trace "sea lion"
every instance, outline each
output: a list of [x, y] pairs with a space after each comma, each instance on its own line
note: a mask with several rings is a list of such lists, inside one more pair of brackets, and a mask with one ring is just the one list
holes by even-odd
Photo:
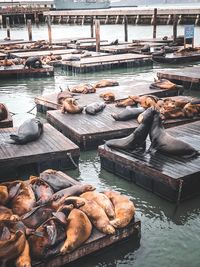
[[26, 61], [25, 60], [24, 68], [28, 67], [29, 69], [32, 68], [42, 68], [42, 62], [40, 58], [41, 57], [34, 56], [32, 57], [28, 57]]
[[67, 99], [63, 100], [61, 111], [63, 113], [67, 112], [73, 114], [78, 114], [82, 112], [83, 111], [83, 107], [79, 106], [76, 101], [75, 99], [71, 98], [65, 98]]
[[96, 202], [100, 207], [102, 207], [109, 219], [114, 219], [115, 217], [114, 207], [109, 199], [105, 194], [97, 192], [98, 191], [93, 191], [91, 192], [86, 192], [80, 195], [80, 197], [88, 200], [92, 200]]
[[100, 231], [106, 234], [113, 234], [115, 233], [115, 229], [114, 228], [110, 223], [109, 219], [105, 212], [95, 201], [91, 200], [84, 199], [85, 201], [85, 205], [81, 206], [79, 209], [85, 213], [88, 217], [94, 226]]
[[30, 250], [29, 244], [27, 240], [25, 242], [25, 246], [23, 250], [16, 260], [15, 259], [15, 263], [16, 267], [31, 267], [31, 263]]
[[198, 116], [200, 113], [200, 102], [198, 101], [195, 101], [188, 103], [183, 107], [183, 111], [184, 111], [186, 117], [191, 118], [195, 116]]
[[114, 80], [110, 80], [104, 79], [102, 80], [101, 80], [94, 85], [95, 88], [101, 88], [106, 87], [117, 86], [120, 84], [116, 81]]
[[114, 106], [120, 107], [135, 106], [137, 103], [130, 97], [127, 98], [123, 100], [120, 100], [116, 101], [116, 105]]
[[18, 215], [20, 216], [30, 211], [36, 204], [36, 199], [33, 191], [30, 184], [27, 182], [20, 181], [20, 189], [14, 198], [12, 198], [11, 202], [11, 206], [13, 213]]
[[179, 118], [183, 118], [185, 117], [185, 113], [183, 109], [179, 107], [167, 107], [163, 106], [159, 111], [160, 111], [161, 115], [164, 120], [171, 119]]
[[155, 110], [153, 108], [149, 108], [141, 114], [139, 115], [142, 115], [140, 121], [141, 124], [135, 129], [135, 131], [126, 137], [117, 139], [112, 139], [105, 142], [105, 143], [107, 146], [121, 149], [131, 152], [131, 151], [142, 148], [144, 149], [146, 146], [146, 139], [148, 134], [151, 127], [152, 122], [154, 115]]
[[57, 96], [57, 102], [58, 104], [62, 104], [65, 99], [68, 98], [73, 98], [74, 94], [75, 96], [76, 94], [71, 93], [67, 90], [66, 90], [59, 92]]
[[4, 206], [0, 205], [0, 221], [5, 220], [11, 220], [15, 221], [19, 220], [19, 217], [17, 215], [13, 215], [13, 214], [12, 210]]
[[70, 92], [77, 93], [81, 93], [86, 94], [91, 93], [95, 93], [96, 91], [95, 87], [90, 84], [82, 84], [80, 85], [74, 86], [74, 87], [69, 89]]
[[32, 141], [36, 141], [41, 135], [43, 131], [43, 125], [38, 118], [32, 118], [27, 120], [20, 126], [19, 126], [17, 134], [11, 134], [10, 137], [15, 144], [25, 144]]
[[151, 95], [144, 95], [142, 96], [130, 96], [131, 99], [135, 101], [136, 104], [140, 104], [140, 106], [146, 109], [150, 107], [156, 107], [157, 105], [157, 103], [159, 99], [157, 96]]
[[63, 205], [58, 208], [57, 211], [63, 211], [63, 207], [67, 207], [66, 206], [68, 207], [69, 205], [73, 205], [74, 208], [79, 208], [84, 205], [85, 205], [85, 201], [84, 198], [73, 196], [68, 197], [64, 198], [63, 203]]
[[142, 54], [144, 52], [145, 53], [149, 53], [150, 51], [150, 46], [151, 45], [148, 44], [144, 45], [141, 49]]
[[46, 203], [51, 197], [54, 193], [53, 189], [49, 186], [46, 182], [39, 178], [34, 176], [32, 176], [28, 179], [30, 179], [30, 182], [29, 182], [32, 188], [36, 198], [37, 204], [37, 205], [41, 205]]
[[110, 223], [116, 228], [122, 228], [127, 226], [130, 222], [135, 214], [135, 207], [132, 201], [130, 201], [128, 197], [117, 192], [111, 191], [106, 191], [108, 192], [104, 192], [104, 193], [111, 201], [114, 207], [115, 213], [115, 219], [111, 220]]
[[150, 89], [163, 89], [172, 90], [178, 87], [177, 86], [177, 85], [166, 79], [160, 79], [156, 80], [155, 78], [155, 82], [150, 85]]
[[0, 205], [5, 205], [7, 202], [9, 198], [9, 194], [7, 186], [3, 185], [0, 185]]
[[172, 136], [168, 133], [166, 131], [163, 126], [161, 117], [160, 116], [160, 112], [155, 110], [153, 121], [151, 127], [149, 134], [151, 142], [151, 145], [148, 152], [152, 152], [153, 150], [158, 151], [164, 154], [180, 156], [188, 157], [192, 157], [198, 155], [198, 151], [189, 144], [183, 141]]
[[102, 93], [99, 95], [102, 99], [103, 97], [103, 100], [107, 103], [111, 103], [115, 101], [115, 97], [114, 93], [110, 92], [104, 92], [106, 93]]
[[0, 121], [4, 120], [8, 118], [8, 111], [6, 107], [3, 103], [0, 103]]
[[99, 112], [103, 110], [106, 106], [107, 105], [103, 102], [95, 102], [93, 103], [92, 103], [86, 106], [85, 111], [87, 114], [94, 115]]
[[69, 253], [77, 248], [82, 244], [90, 237], [92, 230], [92, 225], [90, 221], [85, 213], [78, 209], [73, 209], [70, 213], [67, 219], [67, 223], [66, 234], [67, 238], [64, 243], [60, 250], [61, 254], [64, 254]]
[[31, 229], [35, 229], [38, 227], [48, 219], [52, 216], [52, 209], [44, 206], [38, 206], [34, 208], [33, 208], [27, 213], [26, 213], [20, 218], [22, 222], [23, 222], [25, 226]]
[[41, 173], [39, 178], [41, 179], [51, 186], [52, 190], [53, 188], [54, 192], [56, 192], [63, 189], [67, 188], [71, 186], [71, 183], [64, 177], [60, 175], [58, 171], [50, 169], [49, 169], [47, 170], [46, 170]]
[[125, 109], [121, 112], [117, 114], [115, 113], [110, 115], [117, 121], [126, 121], [128, 120], [137, 118], [138, 115], [145, 111], [146, 110], [142, 107], [137, 107], [139, 108], [127, 108]]

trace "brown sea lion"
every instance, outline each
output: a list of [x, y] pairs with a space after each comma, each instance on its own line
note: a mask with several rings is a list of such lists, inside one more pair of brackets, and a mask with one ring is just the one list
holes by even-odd
[[72, 197], [66, 197], [63, 201], [63, 205], [58, 208], [57, 211], [61, 211], [64, 209], [62, 208], [71, 205], [75, 208], [79, 208], [84, 205], [85, 205], [85, 200], [83, 198], [74, 196], [70, 196]]
[[120, 84], [116, 81], [114, 80], [110, 80], [104, 79], [99, 81], [93, 86], [96, 88], [101, 88], [106, 87], [117, 86]]
[[115, 229], [114, 228], [110, 223], [109, 219], [105, 212], [95, 201], [84, 199], [86, 204], [79, 208], [81, 210], [86, 214], [94, 226], [100, 231], [106, 234], [113, 234], [115, 233]]
[[163, 126], [161, 117], [159, 111], [155, 111], [154, 117], [149, 134], [151, 142], [151, 145], [149, 149], [149, 152], [158, 151], [164, 154], [179, 156], [188, 157], [192, 157], [198, 155], [199, 152], [189, 144], [179, 139], [172, 136], [168, 133], [166, 131]]
[[130, 201], [128, 197], [117, 192], [111, 191], [106, 191], [108, 192], [104, 192], [104, 193], [111, 201], [114, 207], [116, 218], [113, 220], [109, 222], [116, 228], [122, 228], [128, 225], [132, 219], [135, 213], [135, 207], [132, 201]]
[[67, 90], [63, 91], [62, 91], [58, 93], [57, 98], [57, 102], [58, 104], [62, 104], [65, 99], [68, 98], [74, 98], [72, 97], [76, 94], [71, 93]]
[[16, 267], [31, 267], [31, 263], [30, 250], [28, 241], [26, 239], [25, 244], [25, 246], [23, 251], [21, 253], [17, 258], [15, 261], [15, 263]]
[[30, 184], [27, 182], [20, 181], [20, 189], [16, 195], [11, 201], [11, 206], [13, 213], [18, 215], [20, 216], [30, 211], [36, 204], [36, 199], [33, 191]]
[[177, 86], [177, 85], [166, 79], [160, 79], [156, 80], [155, 78], [155, 82], [150, 85], [150, 89], [154, 89], [156, 88], [163, 89], [172, 90], [178, 87]]
[[46, 203], [51, 197], [54, 193], [53, 189], [49, 186], [46, 182], [39, 178], [34, 176], [30, 176], [29, 180], [31, 181], [29, 182], [32, 188], [36, 198], [37, 204], [37, 205], [41, 205]]
[[183, 118], [185, 117], [185, 113], [183, 109], [178, 107], [167, 107], [163, 106], [165, 107], [160, 108], [160, 112], [163, 118], [163, 119], [167, 120], [168, 119]]
[[73, 114], [78, 114], [82, 112], [83, 111], [83, 107], [79, 106], [76, 101], [75, 99], [71, 98], [65, 98], [67, 99], [63, 100], [61, 111], [63, 113], [67, 112]]
[[73, 86], [75, 87], [68, 89], [71, 91], [69, 92], [77, 93], [81, 93], [86, 94], [91, 93], [95, 93], [96, 91], [95, 87], [90, 84], [80, 84], [82, 85]]
[[156, 104], [159, 99], [159, 98], [153, 95], [144, 95], [142, 96], [130, 96], [130, 98], [134, 101], [135, 101], [136, 104], [140, 104], [140, 106], [146, 109], [150, 107], [156, 107]]
[[110, 92], [105, 92], [107, 93], [102, 93], [99, 95], [102, 99], [103, 97], [103, 100], [107, 103], [111, 103], [115, 101], [115, 97], [114, 93]]
[[194, 102], [196, 101], [188, 103], [183, 107], [184, 114], [185, 112], [186, 117], [191, 118], [195, 116], [198, 116], [200, 113], [200, 103], [198, 101]]
[[67, 238], [60, 250], [61, 254], [64, 254], [69, 253], [77, 248], [82, 244], [90, 237], [92, 230], [92, 225], [90, 221], [85, 213], [78, 209], [73, 209], [70, 213], [67, 219], [67, 223], [66, 234]]
[[0, 221], [5, 220], [11, 220], [15, 221], [19, 220], [19, 217], [17, 215], [13, 215], [13, 214], [12, 210], [4, 206], [0, 205]]
[[6, 107], [3, 103], [0, 103], [0, 121], [4, 120], [8, 118], [8, 111]]
[[51, 186], [52, 190], [53, 188], [54, 192], [56, 192], [60, 190], [64, 189], [71, 186], [71, 183], [64, 177], [60, 175], [58, 171], [50, 169], [47, 170], [46, 170], [41, 173], [40, 174], [40, 179], [41, 179]]
[[0, 205], [5, 205], [7, 202], [9, 198], [9, 194], [7, 186], [1, 185], [0, 186]]
[[98, 191], [93, 191], [91, 192], [86, 192], [80, 195], [80, 197], [85, 199], [95, 201], [105, 212], [109, 219], [114, 219], [115, 217], [114, 207], [109, 199], [105, 194], [97, 192]]
[[116, 102], [116, 106], [119, 107], [136, 106], [134, 105], [138, 104], [130, 97], [127, 98], [123, 100], [119, 100]]

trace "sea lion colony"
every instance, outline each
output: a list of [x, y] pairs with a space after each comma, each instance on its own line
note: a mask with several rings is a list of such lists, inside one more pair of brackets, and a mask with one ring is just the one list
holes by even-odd
[[27, 181], [18, 180], [4, 183], [0, 185], [0, 262], [3, 264], [11, 260], [12, 264], [18, 267], [31, 267], [31, 260], [40, 259], [44, 260], [53, 255], [69, 253], [79, 247], [90, 237], [93, 227], [106, 234], [114, 234], [116, 228], [121, 228], [128, 225], [134, 216], [135, 212], [134, 204], [125, 196], [113, 191], [102, 193], [97, 192], [92, 185], [85, 185], [79, 184], [75, 185], [71, 185], [67, 179], [62, 176], [57, 175], [55, 185], [55, 176], [58, 171], [50, 170], [45, 170], [39, 177], [31, 176]]

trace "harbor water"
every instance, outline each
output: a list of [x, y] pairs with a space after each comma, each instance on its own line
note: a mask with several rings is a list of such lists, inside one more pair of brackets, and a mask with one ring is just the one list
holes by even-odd
[[[176, 267], [200, 267], [200, 197], [181, 203], [178, 207], [171, 203], [139, 187], [101, 169], [100, 162], [97, 151], [81, 152], [79, 167], [77, 170], [66, 172], [70, 175], [84, 183], [90, 183], [96, 187], [98, 191], [102, 191], [106, 189], [116, 190], [129, 196], [134, 202], [137, 210], [136, 214], [142, 223], [141, 238], [139, 242], [128, 241], [100, 252], [94, 256], [89, 256], [77, 262], [66, 266], [99, 267], [167, 267], [171, 266]], [[154, 65], [154, 67], [140, 68], [128, 68], [97, 72], [90, 74], [79, 74], [75, 75], [62, 70], [58, 68], [55, 69], [55, 76], [47, 78], [15, 79], [5, 79], [0, 81], [0, 102], [6, 103], [10, 111], [13, 112], [14, 126], [19, 126], [22, 122], [28, 118], [36, 115], [45, 121], [44, 115], [36, 114], [36, 109], [33, 110], [32, 114], [27, 113], [34, 105], [34, 97], [59, 91], [59, 87], [66, 88], [69, 86], [81, 83], [92, 83], [103, 78], [111, 78], [117, 80], [119, 83], [125, 80], [134, 84], [135, 80], [153, 81], [158, 70], [163, 69], [162, 65]], [[52, 30], [53, 38], [90, 37], [90, 26], [85, 26], [53, 25]], [[122, 25], [103, 25], [101, 28], [101, 39], [112, 41], [118, 39], [123, 42], [124, 34]], [[152, 37], [152, 26], [129, 26], [129, 40], [143, 38], [148, 38]], [[33, 26], [33, 40], [48, 39], [47, 29], [46, 25], [40, 25], [39, 27]], [[25, 26], [19, 26], [11, 29], [11, 39], [17, 39], [22, 38], [27, 40], [28, 36], [27, 30]], [[158, 26], [157, 31], [157, 37], [172, 36], [172, 26]], [[195, 26], [196, 45], [198, 45], [200, 33], [200, 28]], [[5, 38], [6, 34], [5, 28], [0, 28], [0, 39]], [[178, 26], [178, 35], [183, 34], [183, 26]], [[184, 94], [196, 95], [200, 95], [198, 92], [189, 91]], [[172, 68], [170, 65], [164, 68]], [[174, 67], [184, 67], [179, 65]]]

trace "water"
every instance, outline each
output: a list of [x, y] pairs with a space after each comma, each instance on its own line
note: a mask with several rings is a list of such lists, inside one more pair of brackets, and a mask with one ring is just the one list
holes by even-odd
[[[109, 249], [95, 256], [89, 256], [77, 263], [69, 266], [96, 267], [160, 267], [167, 267], [172, 264], [175, 267], [200, 267], [200, 253], [199, 249], [200, 239], [200, 197], [188, 201], [183, 203], [176, 209], [175, 205], [166, 201], [139, 187], [101, 169], [98, 155], [96, 150], [81, 153], [79, 169], [74, 171], [69, 171], [68, 174], [85, 183], [91, 183], [99, 190], [111, 189], [119, 191], [129, 196], [135, 203], [137, 210], [137, 216], [142, 222], [142, 233], [140, 242], [134, 242], [132, 240]], [[19, 126], [26, 118], [37, 115], [34, 109], [33, 114], [25, 113], [34, 106], [34, 97], [38, 95], [51, 93], [59, 90], [59, 86], [65, 87], [83, 82], [94, 82], [102, 78], [113, 78], [120, 82], [128, 79], [132, 84], [136, 80], [147, 80], [152, 81], [161, 66], [158, 65], [153, 68], [127, 69], [113, 70], [91, 74], [73, 75], [68, 74], [60, 69], [56, 69], [55, 76], [50, 78], [36, 79], [2, 80], [0, 84], [0, 102], [5, 102], [11, 111], [18, 114], [13, 116], [14, 122], [14, 126]], [[81, 37], [89, 36], [89, 26], [65, 26], [53, 25], [53, 38], [83, 36]], [[109, 38], [110, 41], [117, 38], [123, 41], [123, 28], [119, 25], [110, 26], [106, 25], [101, 27], [101, 34], [103, 39]], [[152, 26], [129, 26], [129, 38], [152, 37]], [[43, 39], [47, 38], [47, 30], [45, 25], [38, 28], [34, 27], [33, 32], [34, 39]], [[11, 30], [11, 34], [12, 38], [26, 38], [27, 30], [22, 26]], [[171, 26], [158, 26], [158, 36], [170, 35], [172, 31]], [[0, 29], [0, 40], [5, 36], [5, 29]], [[183, 28], [179, 27], [178, 31], [181, 35]], [[199, 33], [200, 29], [196, 27], [195, 32]], [[194, 94], [194, 92], [188, 92], [187, 93]]]

